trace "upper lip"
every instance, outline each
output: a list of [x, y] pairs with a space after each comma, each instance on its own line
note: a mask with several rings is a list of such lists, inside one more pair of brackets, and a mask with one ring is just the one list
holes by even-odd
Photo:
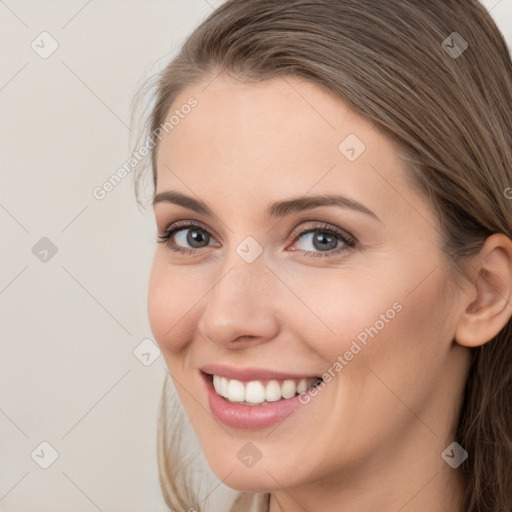
[[224, 377], [241, 381], [264, 380], [284, 380], [291, 379], [298, 380], [304, 378], [320, 378], [320, 376], [308, 374], [291, 374], [269, 369], [250, 367], [235, 367], [218, 364], [208, 364], [200, 367], [199, 369], [205, 373]]

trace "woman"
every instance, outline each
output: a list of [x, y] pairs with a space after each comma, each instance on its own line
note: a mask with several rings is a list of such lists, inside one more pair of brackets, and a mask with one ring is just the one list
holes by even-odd
[[[153, 101], [143, 136], [151, 143], [149, 157], [158, 240], [149, 284], [148, 309], [150, 323], [179, 396], [211, 469], [227, 486], [242, 492], [229, 510], [309, 511], [328, 510], [339, 512], [393, 511], [510, 512], [512, 508], [512, 199], [512, 64], [504, 39], [486, 10], [475, 0], [288, 0], [227, 0], [192, 33], [177, 56], [149, 84]], [[165, 381], [159, 442], [160, 481], [170, 510], [204, 510], [199, 493], [185, 475], [179, 432], [170, 427]]]

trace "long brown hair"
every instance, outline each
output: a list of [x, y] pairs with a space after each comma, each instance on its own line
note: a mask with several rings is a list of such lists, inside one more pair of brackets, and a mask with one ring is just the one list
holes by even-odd
[[[502, 232], [512, 239], [512, 201], [507, 193], [512, 185], [512, 65], [507, 44], [487, 10], [476, 0], [228, 0], [201, 22], [168, 65], [148, 80], [138, 94], [152, 98], [142, 135], [154, 139], [154, 147], [135, 173], [137, 201], [141, 204], [139, 189], [143, 176], [149, 176], [156, 190], [156, 152], [159, 142], [155, 140], [178, 93], [191, 84], [210, 81], [223, 72], [240, 80], [257, 81], [288, 75], [304, 78], [334, 93], [355, 112], [370, 121], [398, 145], [409, 162], [411, 181], [433, 201], [441, 228], [445, 254], [455, 277], [464, 277], [463, 258], [475, 254], [489, 235]], [[461, 468], [467, 483], [464, 504], [465, 512], [510, 512], [512, 508], [512, 329], [510, 321], [494, 339], [475, 350], [465, 389], [456, 439], [470, 455]], [[170, 430], [167, 410], [169, 381], [165, 379], [159, 428], [159, 462], [162, 493], [171, 510], [202, 510], [183, 474], [177, 429]], [[230, 510], [246, 510], [251, 497], [259, 498], [258, 510], [268, 510], [268, 494], [256, 496], [240, 493], [240, 499]]]

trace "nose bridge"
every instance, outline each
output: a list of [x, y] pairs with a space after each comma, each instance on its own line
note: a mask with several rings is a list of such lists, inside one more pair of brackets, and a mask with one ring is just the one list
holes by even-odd
[[266, 289], [268, 298], [268, 282], [271, 278], [275, 278], [266, 266], [263, 255], [258, 256], [254, 261], [246, 260], [234, 250], [225, 260], [216, 285], [212, 289], [208, 302], [218, 309], [218, 313], [228, 313], [222, 307], [231, 305], [236, 306], [240, 313], [247, 305], [254, 309], [264, 305], [263, 294]]
[[265, 339], [272, 336], [277, 326], [275, 292], [271, 293], [272, 283], [276, 278], [267, 267], [262, 252], [254, 259], [246, 257], [249, 251], [243, 252], [247, 247], [242, 243], [227, 255], [219, 269], [217, 280], [205, 298], [206, 305], [202, 313], [199, 323], [199, 328], [210, 340], [220, 344], [228, 344], [242, 336]]

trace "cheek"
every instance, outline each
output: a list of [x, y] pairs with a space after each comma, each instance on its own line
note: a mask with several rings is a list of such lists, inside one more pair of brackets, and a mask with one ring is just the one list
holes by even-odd
[[[325, 362], [325, 370], [333, 377], [334, 387], [351, 384], [357, 388], [367, 390], [365, 401], [375, 403], [370, 397], [376, 397], [377, 402], [381, 401], [389, 392], [371, 371], [383, 376], [394, 389], [404, 389], [404, 394], [418, 388], [417, 381], [434, 384], [435, 374], [443, 367], [450, 346], [453, 324], [449, 317], [449, 306], [442, 294], [446, 281], [439, 269], [423, 280], [429, 272], [419, 267], [403, 264], [399, 275], [389, 269], [375, 269], [372, 275], [362, 273], [355, 268], [330, 276], [326, 275], [321, 279], [304, 278], [296, 281], [296, 292], [308, 306], [309, 311], [297, 303], [294, 307], [303, 309], [300, 322], [295, 325], [297, 336], [309, 345], [309, 350]], [[342, 381], [334, 377], [341, 374], [345, 375]], [[411, 399], [422, 397], [409, 395]]]
[[[309, 344], [311, 349], [320, 354], [325, 361], [334, 363], [338, 355], [342, 355], [352, 348], [354, 352], [359, 349], [351, 343], [355, 341], [363, 348], [374, 338], [383, 336], [403, 313], [405, 296], [403, 283], [397, 287], [397, 279], [387, 279], [385, 273], [362, 274], [359, 268], [347, 268], [342, 271], [324, 272], [323, 276], [310, 272], [294, 280], [294, 291], [302, 302], [291, 297], [288, 318], [298, 318], [293, 324], [300, 339]], [[291, 315], [294, 308], [295, 315]]]
[[154, 258], [149, 280], [147, 302], [148, 317], [152, 332], [164, 355], [169, 352], [177, 353], [189, 342], [193, 333], [193, 326], [197, 324], [197, 311], [201, 301], [207, 290], [201, 283], [205, 282], [195, 274], [192, 266], [185, 268], [173, 268], [165, 261], [165, 257], [157, 252]]
[[404, 402], [415, 411], [421, 411], [432, 398], [434, 391], [441, 381], [448, 363], [452, 337], [453, 322], [450, 316], [449, 305], [443, 297], [444, 280], [442, 274], [433, 275], [411, 294], [413, 288], [401, 283], [401, 290], [396, 290], [396, 308], [386, 309], [389, 305], [386, 301], [376, 306], [373, 303], [372, 316], [366, 315], [365, 324], [353, 327], [365, 340], [365, 344], [359, 342], [357, 332], [352, 338], [361, 347], [361, 351], [356, 355], [343, 371], [347, 382], [351, 383], [350, 390], [356, 394], [351, 399], [360, 404], [360, 417], [372, 421], [379, 417], [388, 418], [389, 424], [395, 429], [400, 425], [406, 425], [409, 418], [409, 410], [403, 406]]

